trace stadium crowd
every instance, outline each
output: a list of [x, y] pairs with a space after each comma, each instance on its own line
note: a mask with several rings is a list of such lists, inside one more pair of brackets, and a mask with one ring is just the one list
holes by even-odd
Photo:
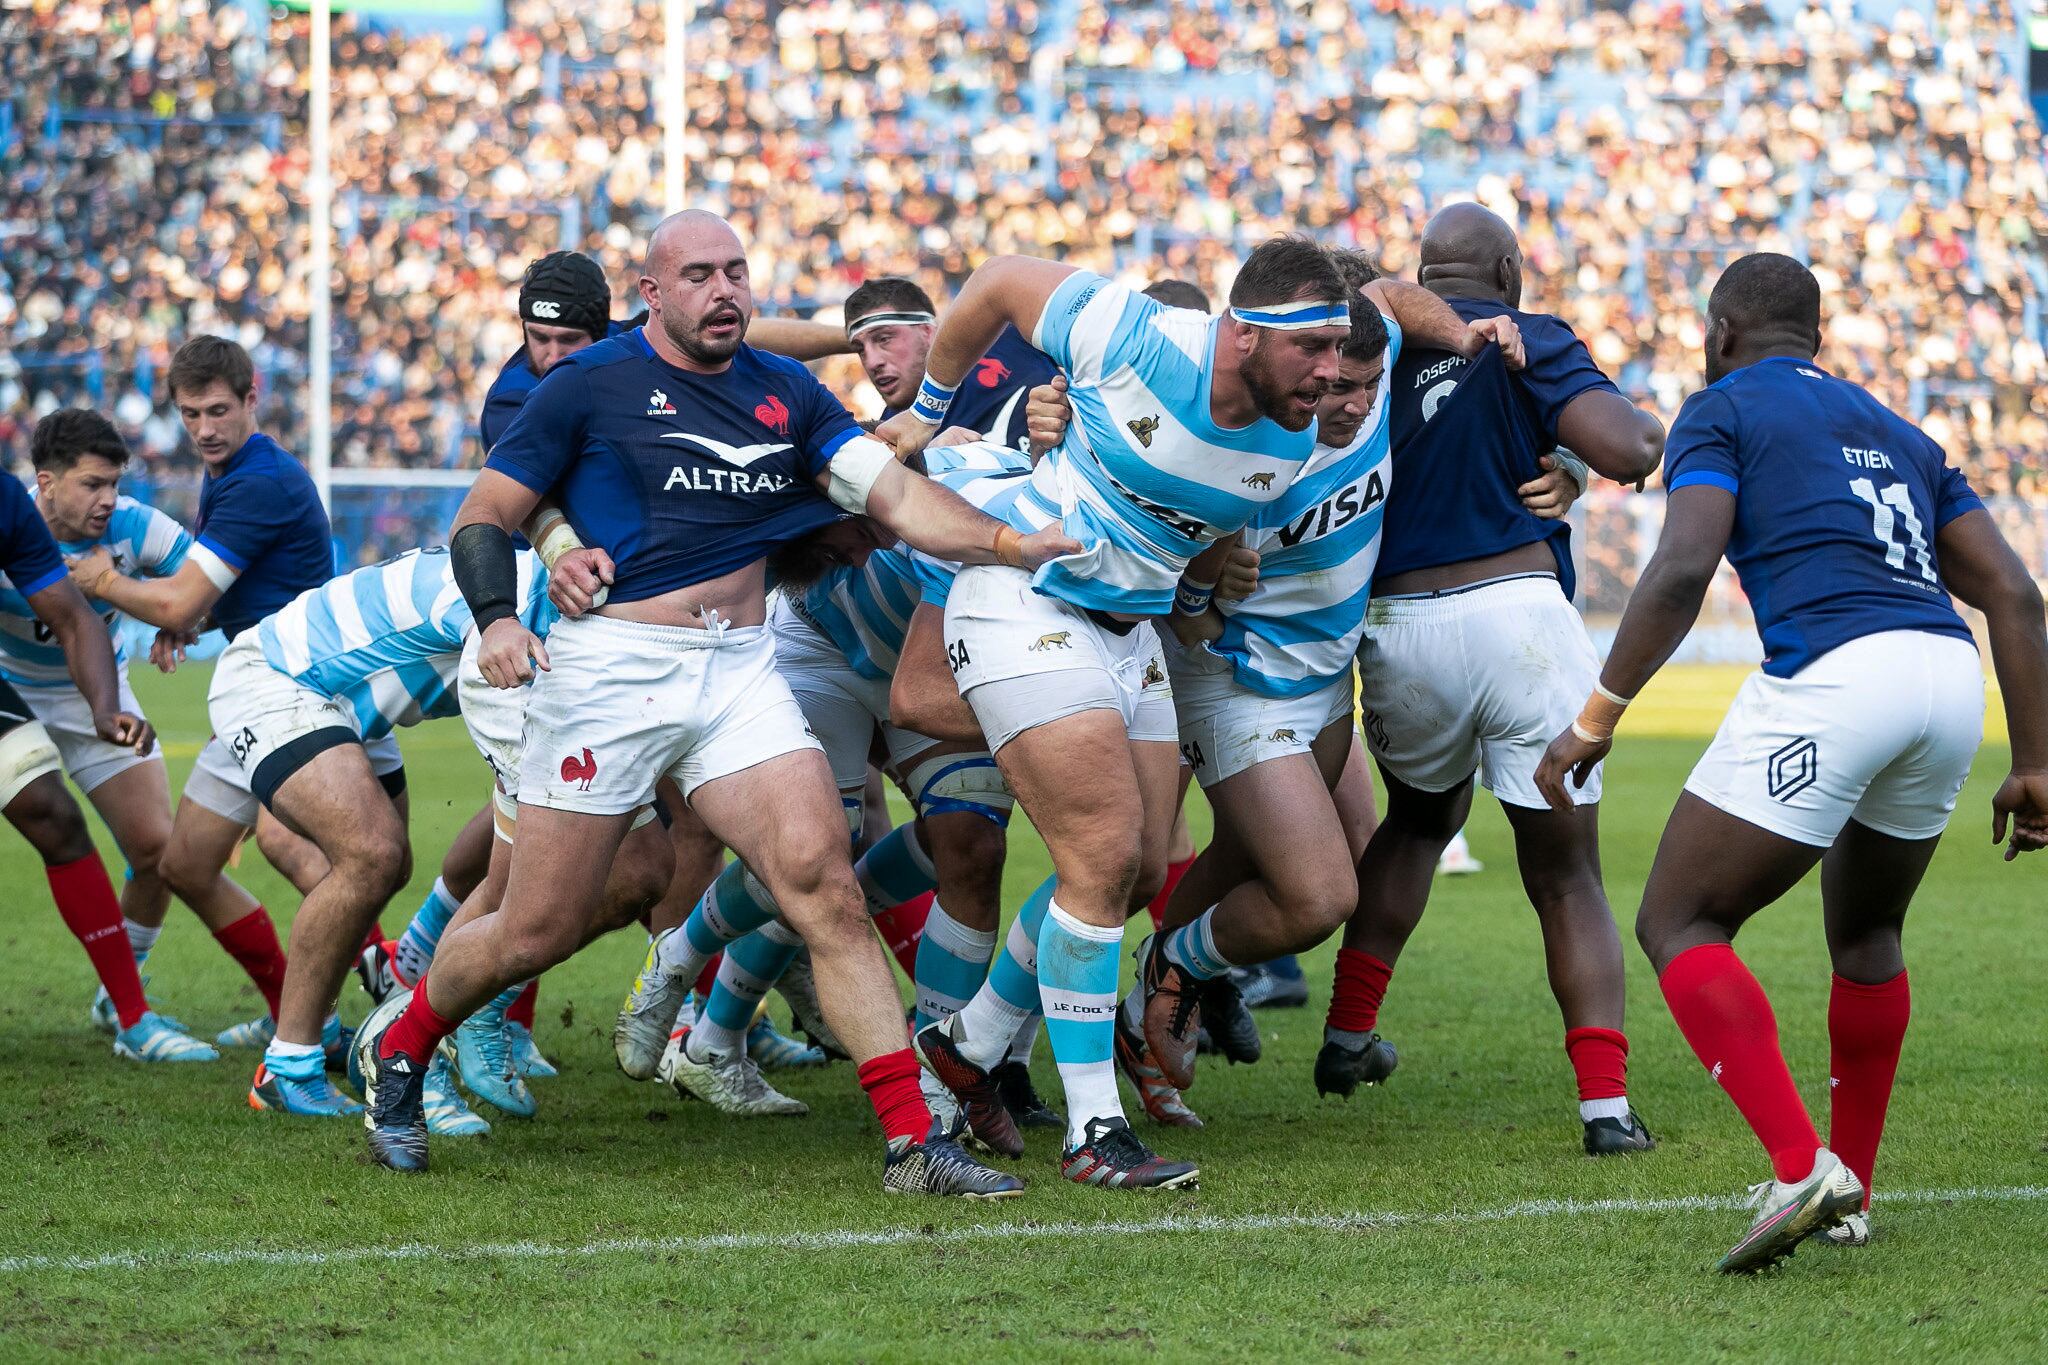
[[[1812, 259], [1829, 291], [1828, 362], [1926, 424], [1986, 493], [2035, 500], [2000, 513], [2040, 574], [2048, 417], [2043, 405], [2044, 156], [2010, 57], [2017, 51], [2008, 7], [1939, 0], [1859, 16], [1849, 0], [1615, 6], [1571, 0], [1438, 7], [1391, 0], [1272, 0], [1249, 6], [1001, 2], [981, 9], [743, 0], [700, 10], [690, 37], [692, 201], [728, 214], [752, 247], [763, 306], [803, 314], [835, 307], [867, 272], [908, 273], [943, 298], [989, 253], [1036, 250], [1134, 278], [1188, 276], [1217, 293], [1241, 248], [1296, 227], [1372, 246], [1390, 271], [1412, 273], [1420, 224], [1448, 193], [1470, 191], [1517, 223], [1530, 252], [1532, 305], [1566, 315], [1604, 367], [1669, 421], [1698, 366], [1700, 285], [1743, 239]], [[305, 16], [279, 9], [267, 29], [241, 5], [152, 2], [8, 7], [0, 16], [0, 464], [22, 468], [33, 418], [85, 395], [113, 411], [150, 471], [189, 472], [193, 460], [156, 377], [178, 337], [212, 329], [248, 343], [267, 381], [266, 426], [303, 449]], [[337, 21], [335, 135], [338, 198], [336, 464], [371, 468], [475, 465], [477, 409], [497, 359], [517, 343], [507, 306], [523, 263], [557, 244], [589, 251], [623, 283], [661, 206], [660, 6], [652, 0], [579, 6], [512, 0], [502, 32], [454, 40]], [[1645, 544], [1594, 535], [1586, 602], [1617, 606]], [[1610, 491], [1583, 514], [1633, 528], [1640, 515]], [[826, 377], [876, 409], [850, 364]]]

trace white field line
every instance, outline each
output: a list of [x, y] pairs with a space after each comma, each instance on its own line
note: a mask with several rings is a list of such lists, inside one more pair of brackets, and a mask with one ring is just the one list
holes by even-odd
[[[975, 1224], [954, 1228], [850, 1229], [607, 1239], [576, 1245], [556, 1245], [527, 1241], [458, 1245], [407, 1244], [310, 1250], [248, 1248], [131, 1250], [79, 1256], [16, 1256], [0, 1258], [0, 1274], [158, 1269], [252, 1265], [311, 1267], [350, 1263], [428, 1260], [564, 1260], [626, 1255], [765, 1250], [828, 1250], [1009, 1240], [1111, 1238], [1196, 1232], [1339, 1231], [1474, 1224], [1573, 1216], [1733, 1210], [1746, 1206], [1742, 1197], [1698, 1195], [1664, 1199], [1532, 1200], [1485, 1208], [1439, 1212], [1381, 1212], [1167, 1216], [1149, 1219], [1084, 1222]], [[2048, 1186], [2010, 1186], [1880, 1191], [1875, 1201], [1889, 1206], [2048, 1201]]]

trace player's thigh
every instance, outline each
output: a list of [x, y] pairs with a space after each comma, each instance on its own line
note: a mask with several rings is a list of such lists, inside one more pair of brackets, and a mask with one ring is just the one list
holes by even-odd
[[817, 913], [816, 899], [821, 895], [856, 896], [845, 824], [832, 776], [822, 750], [812, 747], [787, 752], [754, 765], [702, 782], [691, 791], [690, 801], [708, 828], [739, 856], [766, 886], [782, 908], [801, 927]]
[[[1354, 865], [1365, 849], [1378, 823], [1378, 812], [1363, 741], [1348, 721], [1332, 728], [1343, 751], [1331, 789], [1332, 797]], [[1327, 731], [1318, 741], [1318, 762], [1327, 777], [1330, 770], [1323, 758], [1322, 743], [1332, 732]]]
[[[405, 822], [372, 767], [371, 757], [358, 742], [340, 742], [318, 752], [278, 780], [267, 796], [267, 805], [289, 829], [311, 840], [333, 865], [348, 860], [373, 861], [393, 873], [404, 859]], [[259, 784], [268, 776], [259, 772]]]
[[521, 803], [497, 917], [504, 933], [532, 946], [538, 956], [564, 957], [579, 945], [598, 912], [610, 869], [634, 817], [631, 812], [596, 814]]
[[211, 882], [225, 867], [254, 823], [253, 815], [247, 823], [222, 813], [192, 797], [188, 781], [187, 791], [175, 811], [170, 835], [160, 867], [180, 895]]
[[1220, 826], [1227, 824], [1247, 851], [1278, 904], [1341, 917], [1348, 914], [1356, 898], [1356, 883], [1348, 845], [1328, 785], [1307, 747], [1298, 752], [1265, 760], [1206, 789]]
[[1820, 859], [1825, 849], [1768, 830], [1712, 805], [1688, 790], [1681, 793], [1658, 846], [1636, 925], [1638, 939], [1659, 974], [1680, 953], [1699, 944], [1730, 941], [1749, 918], [1786, 894]]
[[1060, 881], [1085, 886], [1091, 894], [1114, 898], [1127, 896], [1141, 869], [1144, 814], [1142, 792], [1123, 718], [1115, 708], [1085, 710], [1024, 730], [994, 753], [1006, 780], [1046, 845]]
[[1602, 894], [1599, 848], [1598, 804], [1580, 804], [1565, 812], [1502, 802], [1502, 808], [1514, 835], [1518, 866], [1527, 895], [1538, 909], [1589, 893]]
[[1461, 781], [1446, 789], [1434, 790], [1412, 786], [1381, 763], [1379, 776], [1386, 791], [1386, 808], [1373, 838], [1376, 844], [1382, 831], [1408, 839], [1418, 839], [1446, 845], [1461, 830], [1469, 817], [1474, 787], [1474, 777], [1469, 774]]
[[87, 791], [87, 798], [100, 814], [132, 867], [154, 871], [168, 844], [172, 826], [167, 767], [159, 756], [152, 755], [101, 780]]

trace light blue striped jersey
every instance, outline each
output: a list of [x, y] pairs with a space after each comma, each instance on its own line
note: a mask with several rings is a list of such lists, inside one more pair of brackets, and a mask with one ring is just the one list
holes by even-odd
[[1312, 462], [1283, 497], [1263, 507], [1245, 531], [1244, 542], [1260, 553], [1259, 584], [1247, 599], [1216, 603], [1225, 620], [1223, 635], [1211, 648], [1232, 660], [1238, 684], [1260, 695], [1282, 698], [1315, 692], [1345, 674], [1358, 648], [1380, 546], [1383, 514], [1394, 471], [1390, 456], [1390, 384], [1403, 339], [1398, 323], [1388, 316], [1385, 367], [1373, 405], [1352, 443], [1340, 450], [1318, 444]]
[[1170, 610], [1176, 585], [1188, 562], [1208, 544], [1243, 527], [1260, 508], [1285, 494], [1314, 450], [1313, 428], [1294, 433], [1263, 417], [1240, 429], [1220, 429], [1211, 418], [1211, 384], [1219, 321], [1197, 311], [1173, 309], [1099, 275], [1083, 271], [1066, 278], [1047, 301], [1032, 342], [1066, 369], [1074, 417], [1061, 443], [1041, 461], [1009, 518], [1019, 530], [1035, 531], [1058, 519], [1085, 550], [1041, 566], [1034, 578], [1039, 591], [1082, 607], [1131, 615], [1159, 616]]
[[[130, 577], [162, 577], [174, 574], [184, 561], [193, 538], [174, 518], [126, 496], [119, 496], [105, 532], [95, 540], [58, 542], [66, 557], [81, 555], [101, 544], [109, 549], [117, 572]], [[73, 686], [63, 652], [48, 626], [34, 616], [26, 600], [4, 574], [0, 574], [0, 677], [17, 686]], [[90, 606], [107, 620], [114, 642], [117, 666], [126, 666], [126, 655], [121, 631], [115, 628], [119, 612], [95, 598]]]
[[[942, 577], [947, 587], [957, 566], [917, 556], [901, 543], [889, 549], [872, 552], [862, 566], [837, 566], [790, 600], [790, 606], [832, 640], [857, 674], [883, 681], [893, 676], [911, 616], [929, 583]], [[1032, 465], [1023, 453], [990, 443], [975, 442], [924, 451], [927, 476], [957, 492], [964, 485], [997, 477], [1008, 479], [1019, 490]]]
[[[446, 546], [409, 551], [339, 577], [302, 594], [256, 627], [265, 661], [304, 686], [350, 706], [363, 739], [379, 738], [397, 727], [460, 714], [455, 680], [464, 644], [473, 624], [472, 613], [456, 584]], [[557, 614], [547, 599], [547, 575], [532, 551], [517, 554], [521, 621], [542, 636]]]

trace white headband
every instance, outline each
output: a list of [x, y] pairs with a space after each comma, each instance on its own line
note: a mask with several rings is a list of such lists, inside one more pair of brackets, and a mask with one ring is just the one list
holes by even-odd
[[936, 322], [934, 313], [919, 311], [885, 311], [868, 314], [847, 325], [846, 334], [849, 341], [863, 332], [879, 326], [909, 325], [928, 325]]
[[1345, 303], [1311, 299], [1273, 305], [1243, 308], [1232, 306], [1229, 311], [1232, 317], [1243, 324], [1281, 331], [1305, 330], [1329, 326], [1349, 326], [1349, 310]]

